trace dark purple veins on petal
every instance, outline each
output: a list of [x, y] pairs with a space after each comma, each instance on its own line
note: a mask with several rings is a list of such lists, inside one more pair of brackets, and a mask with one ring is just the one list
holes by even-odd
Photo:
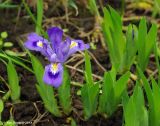
[[54, 74], [50, 71], [48, 73], [49, 77], [53, 79], [54, 77], [54, 79], [58, 77], [59, 73], [60, 72], [58, 72]]
[[80, 49], [82, 44], [80, 42], [79, 44], [78, 42], [78, 46]]
[[37, 41], [34, 41], [33, 44], [34, 47], [37, 47]]

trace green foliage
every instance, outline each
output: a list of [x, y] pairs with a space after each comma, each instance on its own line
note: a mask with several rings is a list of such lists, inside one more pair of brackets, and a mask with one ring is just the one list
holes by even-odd
[[72, 110], [71, 103], [70, 88], [70, 80], [67, 69], [65, 68], [64, 70], [63, 81], [62, 85], [58, 88], [58, 94], [61, 106], [62, 106], [64, 113], [68, 115], [71, 111]]
[[159, 110], [160, 102], [160, 88], [154, 79], [152, 79], [152, 90], [148, 81], [144, 75], [141, 69], [139, 67], [137, 68], [138, 70], [139, 75], [143, 82], [144, 88], [147, 96], [149, 107], [149, 125], [152, 126], [159, 126], [160, 124], [160, 119], [159, 121], [160, 113], [160, 108]]
[[1, 114], [4, 108], [4, 105], [2, 100], [0, 98], [0, 112]]
[[95, 16], [99, 16], [99, 13], [97, 5], [96, 0], [88, 0], [88, 7], [91, 13], [97, 15]]
[[135, 28], [137, 27], [133, 25], [129, 25], [125, 36], [122, 30], [122, 23], [121, 18], [117, 12], [113, 9], [110, 6], [109, 9], [104, 8], [104, 18], [102, 26], [107, 45], [108, 45], [109, 53], [112, 64], [113, 67], [119, 72], [123, 72], [130, 69], [130, 67], [133, 63], [136, 55], [137, 50], [138, 51], [137, 60], [138, 60], [138, 64], [141, 68], [144, 71], [148, 63], [149, 58], [150, 54], [153, 49], [154, 45], [156, 42], [157, 31], [157, 27], [156, 24], [152, 24], [151, 28], [150, 28], [148, 34], [147, 31], [147, 27], [145, 18], [141, 19], [139, 26], [139, 29]]
[[158, 14], [160, 14], [160, 0], [154, 0], [153, 4], [154, 2], [154, 6], [152, 16], [154, 16], [154, 17]]
[[124, 55], [123, 57], [121, 67], [120, 65], [121, 69], [128, 70], [133, 63], [135, 58], [136, 51], [137, 53], [136, 43], [138, 39], [138, 30], [136, 26], [135, 25], [131, 25], [131, 23], [128, 27], [127, 31], [126, 32], [126, 46], [124, 51]]
[[8, 33], [6, 32], [1, 32], [1, 38], [2, 38], [4, 39], [8, 37]]
[[147, 29], [146, 20], [143, 18], [142, 18], [139, 25], [138, 40], [136, 46], [137, 44], [138, 54], [137, 58], [139, 67], [143, 70], [141, 71], [144, 71], [148, 63], [149, 58], [150, 54], [153, 49], [154, 46], [156, 42], [157, 32], [157, 28], [156, 24], [152, 24], [152, 25], [148, 33], [147, 34]]
[[136, 47], [135, 43], [137, 39], [137, 28], [133, 25], [129, 25], [128, 28], [126, 35], [126, 37], [124, 34], [122, 30], [122, 23], [120, 15], [112, 8], [109, 5], [109, 9], [104, 8], [104, 17], [102, 25], [103, 33], [104, 33], [104, 37], [106, 41], [109, 51], [110, 58], [112, 63], [112, 67], [113, 67], [119, 72], [123, 72], [128, 70], [132, 64], [137, 50]]
[[61, 113], [59, 109], [57, 104], [57, 100], [56, 100], [54, 95], [54, 91], [52, 87], [53, 86], [50, 86], [44, 83], [43, 81], [43, 77], [44, 69], [42, 65], [38, 59], [34, 56], [31, 53], [30, 56], [32, 63], [33, 70], [37, 80], [38, 84], [36, 85], [38, 92], [40, 95], [44, 103], [45, 108], [51, 113], [56, 116], [58, 117], [61, 116]]
[[77, 126], [75, 120], [73, 118], [71, 121], [71, 126]]
[[160, 85], [160, 64], [159, 60], [160, 56], [159, 49], [158, 45], [155, 43], [154, 50], [155, 58], [158, 71], [158, 85]]
[[[123, 102], [124, 118], [124, 122], [125, 122], [124, 126], [149, 126], [148, 123], [148, 113], [146, 107], [145, 109], [144, 99], [143, 92], [141, 88], [138, 83], [137, 81], [137, 84], [135, 88], [134, 89], [133, 95], [131, 96], [127, 102], [128, 103]], [[125, 100], [124, 98], [123, 100]]]
[[92, 76], [92, 70], [91, 65], [90, 58], [86, 50], [85, 55], [85, 78], [88, 85], [93, 85], [94, 84]]
[[7, 65], [7, 70], [8, 78], [8, 82], [10, 87], [11, 93], [11, 98], [14, 102], [15, 101], [19, 100], [20, 96], [20, 92], [19, 79], [15, 68], [11, 60], [9, 60], [9, 63]]
[[[21, 66], [32, 73], [33, 73], [32, 69], [30, 68], [26, 65], [25, 64], [23, 61], [24, 59], [19, 58], [12, 55], [13, 56], [9, 56], [7, 55], [3, 52], [4, 53], [0, 52], [0, 58], [3, 59], [11, 60], [12, 62], [20, 66]], [[25, 61], [26, 61], [26, 60], [25, 59]]]
[[28, 5], [25, 1], [26, 0], [22, 0], [22, 2], [26, 10], [30, 17], [36, 25], [36, 31], [38, 34], [42, 33], [45, 37], [46, 39], [48, 37], [47, 33], [42, 29], [42, 25], [43, 11], [43, 0], [39, 0], [37, 4], [37, 19], [36, 17], [32, 12]]
[[0, 49], [5, 48], [12, 47], [13, 45], [13, 43], [11, 42], [7, 42], [4, 40], [8, 37], [8, 33], [6, 32], [1, 32], [0, 37]]
[[37, 33], [40, 34], [42, 29], [42, 25], [43, 13], [43, 0], [38, 0], [37, 3], [37, 17], [36, 30]]
[[14, 9], [20, 7], [17, 5], [12, 4], [11, 0], [6, 0], [3, 2], [0, 1], [0, 9], [3, 8], [1, 9], [6, 8], [13, 8]]
[[12, 119], [8, 120], [8, 121], [4, 123], [4, 126], [16, 126], [16, 122]]
[[[4, 108], [4, 104], [2, 100], [0, 98], [0, 123], [1, 123], [1, 114]], [[0, 125], [1, 125], [1, 124], [0, 124]]]
[[86, 50], [85, 55], [85, 70], [86, 84], [82, 87], [81, 92], [82, 101], [84, 110], [85, 118], [86, 119], [90, 118], [92, 115], [96, 113], [96, 111], [98, 103], [99, 87], [99, 85], [98, 84], [94, 84], [92, 76], [91, 65], [89, 56]]
[[116, 75], [116, 73], [112, 71], [108, 72], [106, 72], [104, 76], [103, 86], [102, 89], [102, 93], [100, 97], [99, 103], [99, 107], [98, 109], [99, 113], [103, 114], [103, 113], [108, 116], [111, 116], [116, 109], [122, 98], [122, 95], [124, 91], [126, 88], [127, 82], [130, 76], [130, 73], [128, 72], [126, 73], [121, 77], [117, 80], [115, 79]]

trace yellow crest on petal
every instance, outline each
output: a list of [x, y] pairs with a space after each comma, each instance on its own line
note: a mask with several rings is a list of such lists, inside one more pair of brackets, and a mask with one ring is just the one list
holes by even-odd
[[71, 48], [78, 46], [77, 42], [72, 41], [70, 45], [70, 49]]
[[42, 41], [38, 41], [37, 44], [37, 46], [42, 48], [43, 46], [43, 45]]
[[51, 66], [51, 71], [53, 74], [57, 73], [58, 69], [58, 64], [57, 63], [53, 63]]

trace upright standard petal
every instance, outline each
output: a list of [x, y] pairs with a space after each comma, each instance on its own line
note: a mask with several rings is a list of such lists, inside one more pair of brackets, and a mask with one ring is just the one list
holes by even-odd
[[57, 50], [57, 46], [58, 48], [59, 46], [62, 41], [63, 32], [60, 28], [56, 27], [51, 27], [53, 28], [48, 29], [48, 32], [47, 30], [49, 38], [52, 44], [52, 47], [56, 53]]
[[78, 51], [82, 51], [88, 49], [90, 47], [89, 44], [85, 44], [82, 40], [72, 40], [70, 45], [70, 49], [68, 55], [69, 56], [73, 54]]
[[57, 50], [57, 53], [56, 53], [59, 60], [59, 62], [64, 63], [67, 59], [70, 48], [71, 41], [68, 37], [64, 42], [61, 43]]
[[44, 74], [43, 79], [45, 83], [53, 86], [56, 88], [57, 88], [62, 84], [63, 78], [63, 67], [61, 63], [53, 63], [49, 65], [48, 64], [45, 68], [45, 70]]

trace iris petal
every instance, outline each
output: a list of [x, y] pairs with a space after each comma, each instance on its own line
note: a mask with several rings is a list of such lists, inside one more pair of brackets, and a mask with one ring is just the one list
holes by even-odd
[[24, 44], [25, 47], [31, 50], [38, 51], [40, 52], [45, 56], [49, 58], [50, 56], [53, 52], [53, 51], [50, 46], [48, 42], [49, 41], [40, 36], [35, 33], [32, 33], [28, 35], [28, 39], [27, 40]]
[[57, 46], [58, 48], [61, 42], [62, 42], [62, 38], [63, 32], [60, 28], [56, 27], [51, 27], [53, 28], [48, 29], [48, 32], [47, 30], [49, 38], [52, 44], [52, 47], [56, 53], [57, 50]]
[[73, 54], [78, 51], [82, 51], [88, 49], [90, 47], [89, 44], [85, 44], [82, 40], [72, 40], [70, 45], [70, 49], [68, 55], [69, 56]]
[[57, 88], [62, 84], [63, 78], [63, 67], [61, 63], [53, 63], [49, 65], [48, 64], [45, 68], [45, 70], [44, 74], [43, 79], [45, 83], [53, 86], [56, 88]]
[[64, 42], [61, 43], [57, 50], [57, 54], [56, 52], [58, 58], [61, 63], [64, 63], [67, 59], [70, 48], [70, 45], [71, 41], [68, 37]]

